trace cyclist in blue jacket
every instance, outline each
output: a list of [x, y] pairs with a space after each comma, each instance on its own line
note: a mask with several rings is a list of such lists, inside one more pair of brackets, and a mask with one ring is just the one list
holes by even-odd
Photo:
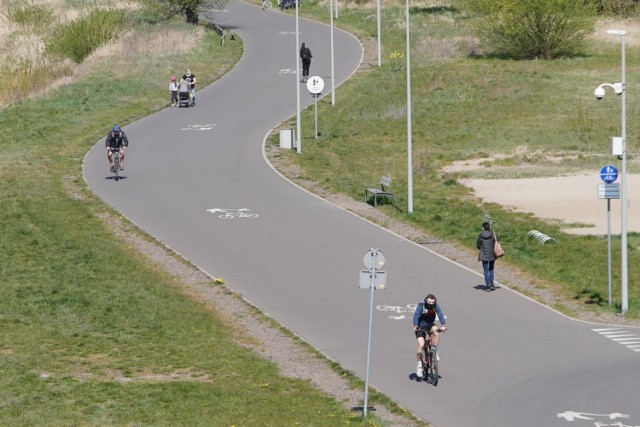
[[432, 339], [433, 346], [436, 350], [439, 343], [439, 338], [438, 327], [435, 323], [436, 315], [440, 323], [440, 330], [447, 330], [446, 322], [446, 318], [437, 302], [437, 298], [433, 294], [429, 294], [425, 299], [418, 304], [414, 313], [413, 320], [413, 328], [418, 345], [417, 350], [417, 358], [418, 362], [416, 371], [417, 377], [422, 377], [422, 362], [424, 348], [426, 343], [427, 331], [433, 332]]

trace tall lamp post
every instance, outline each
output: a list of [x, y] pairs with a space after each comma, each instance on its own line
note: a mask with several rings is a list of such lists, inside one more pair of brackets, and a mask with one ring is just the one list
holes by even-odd
[[296, 114], [296, 127], [297, 153], [302, 153], [301, 140], [301, 115], [300, 108], [301, 110], [300, 93], [300, 64], [298, 50], [300, 45], [299, 36], [299, 13], [298, 9], [300, 4], [300, 0], [296, 0], [295, 9], [296, 7], [296, 17], [295, 21], [296, 33], [296, 46], [295, 50], [296, 66], [296, 98], [297, 103]]
[[411, 48], [410, 43], [410, 21], [409, 0], [405, 0], [406, 6], [406, 65], [407, 73], [406, 77], [407, 83], [407, 139], [408, 170], [407, 172], [408, 194], [408, 213], [413, 213], [413, 187], [412, 164], [412, 117], [411, 94], [411, 83], [410, 52]]
[[621, 133], [622, 145], [621, 150], [622, 154], [621, 191], [621, 296], [621, 311], [624, 315], [628, 309], [628, 265], [627, 242], [627, 209], [628, 205], [627, 192], [627, 170], [626, 159], [627, 155], [626, 144], [627, 140], [626, 131], [626, 81], [625, 58], [625, 38], [626, 32], [623, 30], [606, 30], [607, 34], [616, 35], [621, 36], [621, 82], [612, 84], [608, 83], [602, 84], [596, 88], [594, 94], [598, 100], [602, 99], [605, 94], [605, 87], [613, 88], [616, 94], [621, 95]]

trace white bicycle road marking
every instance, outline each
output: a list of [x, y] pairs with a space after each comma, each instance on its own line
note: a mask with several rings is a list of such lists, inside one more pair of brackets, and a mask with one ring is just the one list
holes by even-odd
[[[396, 320], [401, 320], [412, 316], [415, 311], [417, 304], [408, 304], [404, 306], [380, 305], [376, 306], [376, 309], [381, 311], [397, 313], [399, 315], [395, 316], [392, 315], [388, 318]], [[409, 316], [405, 315], [409, 313]]]
[[244, 208], [236, 209], [216, 208], [212, 208], [207, 210], [207, 212], [214, 213], [219, 213], [218, 217], [222, 219], [245, 218], [255, 218], [260, 215], [254, 213], [250, 213], [252, 209]]
[[278, 34], [281, 35], [293, 35], [291, 34], [295, 35], [297, 33], [294, 31], [279, 31]]
[[296, 74], [297, 72], [297, 70], [295, 69], [282, 69], [277, 73], [280, 74]]
[[217, 124], [205, 124], [201, 125], [199, 124], [195, 124], [193, 125], [189, 125], [186, 127], [180, 129], [180, 130], [187, 131], [191, 130], [202, 131], [210, 130], [217, 126]]
[[[569, 422], [580, 421], [584, 420], [589, 421], [589, 425], [593, 422], [594, 427], [640, 427], [637, 425], [630, 425], [624, 424], [620, 421], [612, 422], [612, 423], [601, 421], [597, 421], [596, 419], [612, 420], [621, 419], [629, 419], [630, 415], [619, 413], [599, 414], [571, 411], [565, 411], [557, 414], [557, 418], [562, 418]], [[584, 422], [579, 424], [584, 425]]]
[[610, 339], [615, 342], [625, 346], [630, 349], [636, 352], [640, 352], [640, 332], [633, 330], [627, 330], [623, 328], [596, 328], [591, 330]]

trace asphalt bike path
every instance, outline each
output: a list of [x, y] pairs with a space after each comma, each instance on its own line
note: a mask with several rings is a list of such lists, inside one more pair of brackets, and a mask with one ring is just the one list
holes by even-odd
[[[357, 288], [366, 250], [379, 247], [386, 257], [387, 289], [375, 292], [370, 384], [415, 414], [439, 427], [506, 426], [596, 426], [615, 425], [640, 426], [640, 329], [612, 328], [572, 321], [500, 285], [494, 292], [484, 292], [481, 275], [355, 216], [290, 184], [271, 168], [262, 155], [262, 141], [270, 129], [295, 114], [296, 84], [300, 85], [303, 107], [312, 103], [305, 85], [297, 82], [295, 72], [299, 49], [295, 40], [295, 17], [240, 2], [228, 4], [216, 19], [242, 37], [246, 53], [234, 69], [210, 87], [198, 89], [196, 108], [168, 108], [124, 128], [131, 141], [121, 181], [115, 182], [109, 172], [102, 140], [85, 157], [85, 180], [101, 199], [151, 234], [212, 275], [222, 277], [228, 285], [332, 359], [365, 378], [370, 291]], [[430, 291], [437, 295], [448, 320], [449, 330], [441, 341], [441, 378], [437, 388], [415, 379], [415, 341], [411, 327], [412, 307]], [[325, 25], [300, 18], [300, 42], [306, 42], [314, 54], [310, 72], [325, 79], [325, 93], [330, 89], [330, 29]], [[353, 36], [334, 30], [336, 86], [349, 77], [362, 60], [362, 47]], [[479, 230], [469, 230], [469, 239], [474, 241]], [[316, 142], [307, 135], [302, 147]], [[328, 102], [318, 108], [332, 108]]]

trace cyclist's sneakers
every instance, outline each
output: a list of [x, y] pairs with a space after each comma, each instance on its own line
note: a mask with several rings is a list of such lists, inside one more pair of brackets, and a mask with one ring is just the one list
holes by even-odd
[[416, 373], [417, 377], [422, 378], [423, 374], [423, 370], [422, 363], [420, 362], [418, 362], [416, 370]]
[[121, 163], [119, 168], [121, 171], [124, 170], [124, 165], [122, 164]]
[[111, 173], [115, 173], [115, 169], [113, 165], [111, 166], [110, 167], [110, 171]]

